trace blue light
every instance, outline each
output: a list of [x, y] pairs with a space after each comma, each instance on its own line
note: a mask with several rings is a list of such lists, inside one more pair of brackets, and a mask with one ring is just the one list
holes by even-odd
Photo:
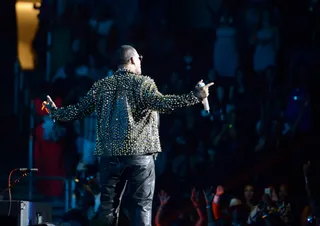
[[294, 96], [293, 99], [296, 100], [299, 98], [296, 96]]

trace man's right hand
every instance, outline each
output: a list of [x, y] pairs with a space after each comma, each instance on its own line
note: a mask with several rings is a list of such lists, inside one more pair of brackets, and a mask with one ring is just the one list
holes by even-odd
[[52, 109], [56, 109], [57, 108], [55, 103], [53, 101], [49, 95], [47, 95], [47, 100], [42, 102], [42, 110], [46, 110], [48, 112], [46, 113], [51, 113]]

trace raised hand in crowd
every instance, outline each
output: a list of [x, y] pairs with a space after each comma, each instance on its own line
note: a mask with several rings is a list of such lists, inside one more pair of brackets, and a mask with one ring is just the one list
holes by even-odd
[[160, 200], [160, 205], [156, 214], [155, 221], [155, 225], [158, 226], [167, 225], [168, 223], [168, 219], [166, 219], [165, 214], [165, 212], [163, 210], [168, 203], [170, 199], [170, 196], [163, 190], [161, 190], [158, 194], [159, 202]]
[[191, 201], [195, 208], [197, 208], [201, 206], [201, 198], [199, 190], [198, 192], [194, 187], [191, 192]]
[[208, 205], [212, 203], [214, 196], [213, 189], [211, 186], [210, 188], [203, 190], [203, 194], [205, 198], [206, 204]]
[[204, 208], [201, 207], [203, 207], [202, 202], [201, 196], [201, 192], [196, 190], [194, 187], [191, 192], [191, 201], [193, 205], [196, 209], [199, 219], [196, 224], [196, 226], [202, 226], [204, 225], [206, 220], [206, 216]]
[[212, 204], [214, 196], [213, 189], [211, 186], [209, 189], [203, 190], [204, 198], [205, 196], [206, 206], [207, 216], [208, 222], [208, 226], [212, 226], [215, 225], [215, 221], [213, 212], [212, 208]]
[[159, 201], [160, 201], [160, 205], [162, 206], [166, 205], [169, 201], [171, 197], [169, 196], [168, 195], [164, 190], [162, 190], [158, 193]]

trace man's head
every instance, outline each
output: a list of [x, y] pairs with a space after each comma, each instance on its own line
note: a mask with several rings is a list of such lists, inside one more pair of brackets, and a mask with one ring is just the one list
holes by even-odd
[[141, 64], [142, 56], [137, 53], [136, 49], [129, 45], [122, 45], [119, 49], [117, 55], [118, 63], [119, 67], [124, 68], [132, 72], [137, 74], [141, 74]]

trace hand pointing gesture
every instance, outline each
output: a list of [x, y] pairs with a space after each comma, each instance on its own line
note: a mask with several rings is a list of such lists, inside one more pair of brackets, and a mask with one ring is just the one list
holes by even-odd
[[198, 91], [196, 95], [197, 95], [198, 98], [203, 99], [207, 98], [209, 95], [209, 87], [215, 84], [214, 83], [214, 82], [209, 83], [205, 85], [203, 85], [203, 80], [201, 80], [201, 82], [200, 80], [196, 86], [196, 90]]
[[45, 110], [48, 114], [49, 113], [53, 110], [51, 109], [55, 109], [57, 108], [55, 103], [53, 101], [49, 95], [47, 95], [47, 100], [42, 102], [42, 106], [41, 110]]

